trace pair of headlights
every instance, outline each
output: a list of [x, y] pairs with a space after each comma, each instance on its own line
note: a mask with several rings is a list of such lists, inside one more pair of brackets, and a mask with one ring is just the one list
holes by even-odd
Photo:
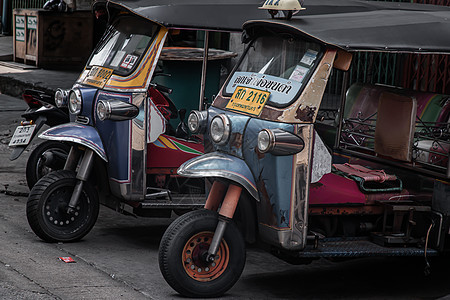
[[[229, 120], [227, 116], [223, 114], [219, 114], [213, 118], [210, 124], [209, 130], [210, 136], [214, 143], [221, 145], [225, 144], [228, 140], [230, 135], [231, 129], [231, 125]], [[195, 134], [202, 134], [206, 132], [207, 120], [208, 116], [206, 111], [197, 111], [193, 110], [190, 114], [188, 118], [188, 127], [191, 132]]]
[[[131, 119], [137, 116], [140, 110], [134, 105], [130, 103], [125, 102], [118, 99], [111, 99], [109, 100], [102, 100], [98, 101], [96, 111], [98, 118], [103, 121], [108, 119], [118, 121]], [[55, 94], [55, 102], [58, 108], [64, 107], [68, 107], [70, 113], [76, 115], [80, 114], [82, 107], [82, 98], [81, 93], [79, 89], [66, 90], [58, 89]]]
[[[304, 147], [304, 142], [302, 138], [292, 133], [279, 129], [263, 129], [258, 133], [257, 144], [258, 149], [261, 153], [265, 153], [269, 152], [274, 155], [291, 155], [300, 152]], [[231, 124], [229, 118], [224, 114], [219, 114], [212, 119], [209, 128], [209, 135], [215, 144], [222, 145], [228, 142], [231, 130]], [[195, 134], [201, 134], [206, 132], [208, 115], [207, 116], [207, 111], [192, 111], [188, 118], [188, 127], [191, 132]]]
[[82, 104], [82, 100], [81, 93], [78, 89], [66, 90], [58, 89], [55, 94], [55, 103], [58, 108], [67, 107], [68, 107], [70, 113], [77, 115], [81, 112]]

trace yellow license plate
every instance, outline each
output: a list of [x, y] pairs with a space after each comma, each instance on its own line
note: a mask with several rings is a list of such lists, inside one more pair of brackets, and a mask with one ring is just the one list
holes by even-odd
[[99, 88], [103, 88], [106, 83], [112, 75], [113, 71], [112, 69], [105, 68], [103, 67], [93, 66], [89, 71], [88, 75], [86, 77], [83, 81], [84, 84], [86, 84]]
[[270, 95], [270, 92], [256, 89], [238, 86], [235, 90], [231, 98], [226, 107], [226, 108], [258, 116], [261, 112]]

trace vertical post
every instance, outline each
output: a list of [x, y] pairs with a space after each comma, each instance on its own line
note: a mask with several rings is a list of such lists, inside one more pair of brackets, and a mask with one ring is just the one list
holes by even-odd
[[202, 68], [201, 85], [200, 93], [199, 106], [199, 111], [203, 110], [203, 101], [205, 94], [206, 79], [207, 63], [208, 59], [209, 43], [209, 31], [205, 31], [204, 47], [203, 60]]
[[339, 112], [339, 119], [337, 133], [335, 137], [335, 148], [338, 148], [340, 143], [340, 138], [343, 122], [344, 113], [345, 107], [346, 93], [348, 86], [350, 74], [350, 71], [346, 71], [345, 73], [344, 71], [344, 76], [342, 84], [341, 96], [340, 98], [341, 100]]
[[447, 170], [446, 172], [447, 178], [450, 178], [450, 152], [447, 156], [447, 162], [448, 160], [447, 166]]
[[9, 0], [3, 0], [2, 22], [2, 33], [5, 35], [9, 35], [11, 28], [11, 4], [10, 6], [11, 1]]

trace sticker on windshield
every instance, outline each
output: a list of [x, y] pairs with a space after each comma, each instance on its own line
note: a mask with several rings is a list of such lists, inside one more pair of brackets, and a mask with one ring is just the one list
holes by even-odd
[[138, 56], [133, 56], [135, 55], [128, 54], [125, 58], [120, 66], [120, 67], [124, 68], [129, 69], [133, 68], [134, 65], [138, 59]]
[[297, 65], [291, 75], [289, 79], [292, 80], [296, 81], [301, 83], [307, 74], [309, 70], [308, 68], [298, 65]]
[[302, 63], [308, 66], [311, 66], [314, 62], [318, 54], [318, 52], [313, 50], [309, 49], [304, 55], [300, 63]]
[[230, 100], [226, 106], [226, 108], [246, 113], [253, 115], [258, 116], [261, 112], [270, 95], [270, 92], [246, 87], [238, 86], [235, 90]]

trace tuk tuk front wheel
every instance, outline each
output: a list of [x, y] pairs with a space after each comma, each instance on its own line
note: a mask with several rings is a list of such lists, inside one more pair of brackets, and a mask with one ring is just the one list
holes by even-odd
[[31, 228], [36, 235], [45, 241], [50, 242], [71, 242], [79, 240], [87, 234], [93, 227], [97, 219], [99, 211], [99, 202], [97, 192], [89, 182], [84, 182], [79, 201], [73, 212], [69, 213], [67, 212], [70, 199], [77, 181], [74, 171], [60, 170], [51, 173], [40, 179], [34, 186], [30, 192], [27, 204], [26, 211], [28, 222]]
[[237, 227], [233, 222], [229, 222], [213, 263], [205, 260], [218, 220], [218, 213], [207, 210], [196, 210], [183, 215], [174, 221], [167, 229], [161, 241], [159, 252], [159, 265], [163, 276], [170, 286], [179, 293], [188, 297], [217, 297], [223, 294], [233, 286], [239, 278], [245, 265], [245, 243]]

